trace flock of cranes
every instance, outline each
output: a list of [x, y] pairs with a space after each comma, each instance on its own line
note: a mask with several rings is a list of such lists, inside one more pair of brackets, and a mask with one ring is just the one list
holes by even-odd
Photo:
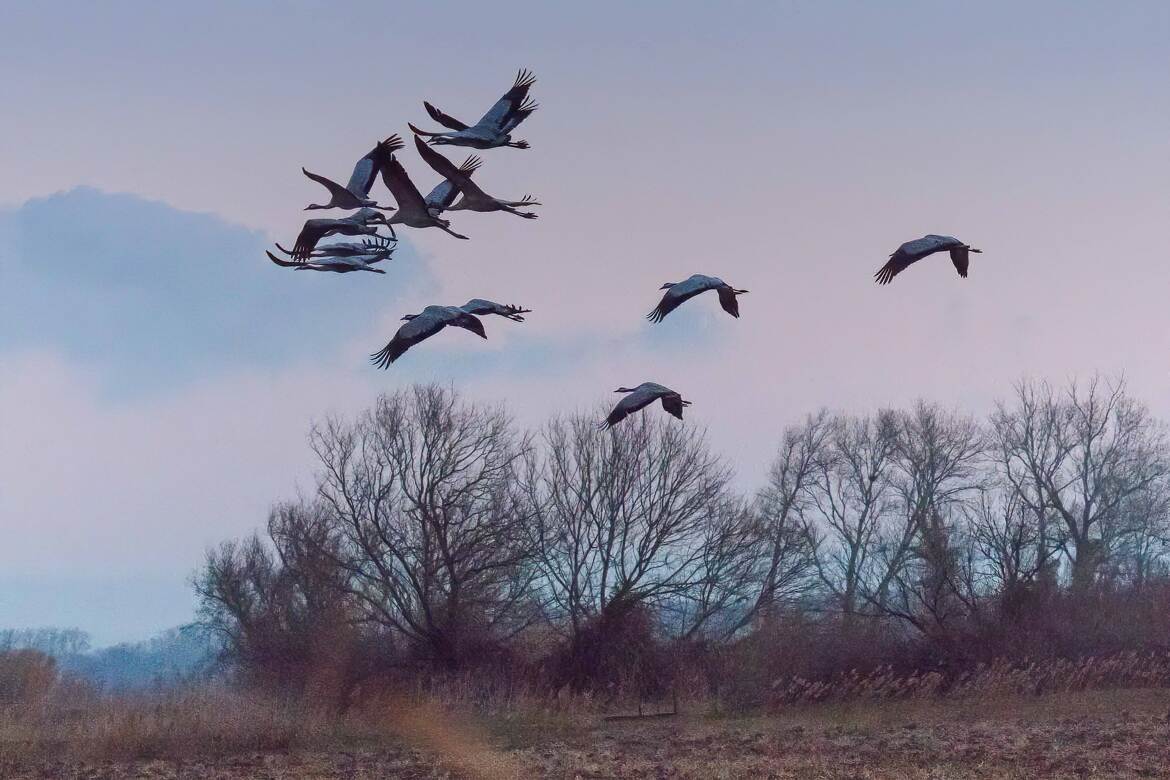
[[[473, 153], [457, 166], [432, 146], [462, 146], [480, 150], [502, 147], [529, 149], [526, 139], [513, 140], [512, 132], [539, 107], [528, 93], [536, 79], [531, 72], [521, 69], [510, 89], [473, 125], [468, 125], [424, 101], [428, 116], [448, 130], [429, 132], [408, 123], [418, 155], [442, 178], [424, 198], [395, 154], [406, 146], [399, 135], [390, 135], [357, 161], [346, 186], [302, 168], [303, 175], [327, 188], [328, 202], [308, 205], [305, 210], [343, 209], [355, 212], [348, 217], [307, 219], [290, 251], [276, 243], [275, 247], [289, 259], [266, 253], [277, 266], [332, 273], [368, 272], [386, 273], [373, 266], [392, 256], [398, 244], [394, 224], [418, 229], [435, 227], [460, 240], [468, 237], [454, 231], [441, 213], [457, 211], [503, 212], [534, 220], [538, 214], [520, 210], [542, 205], [529, 194], [515, 201], [491, 196], [472, 178], [484, 161]], [[402, 316], [404, 322], [387, 345], [370, 357], [376, 367], [386, 369], [413, 346], [452, 325], [487, 339], [481, 316], [494, 314], [519, 323], [531, 309], [474, 298], [462, 306], [429, 305], [419, 313]], [[883, 286], [916, 261], [945, 250], [962, 278], [968, 275], [969, 254], [981, 252], [956, 238], [932, 234], [902, 244], [874, 277]], [[746, 293], [717, 277], [695, 274], [683, 281], [663, 283], [664, 296], [646, 318], [657, 324], [687, 300], [712, 289], [717, 293], [720, 305], [732, 317], [739, 318], [738, 296]], [[606, 429], [658, 400], [665, 411], [681, 420], [689, 402], [672, 389], [651, 381], [633, 388], [621, 387], [614, 391], [625, 395], [599, 427]], [[370, 194], [379, 176], [395, 201], [395, 206], [380, 205]], [[332, 236], [363, 237], [362, 241], [321, 244], [322, 239]]]

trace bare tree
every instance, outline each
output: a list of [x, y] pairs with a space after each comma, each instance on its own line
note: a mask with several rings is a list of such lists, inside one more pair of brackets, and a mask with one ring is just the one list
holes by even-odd
[[768, 482], [757, 497], [756, 510], [759, 526], [757, 592], [751, 608], [740, 618], [738, 629], [759, 617], [769, 619], [778, 607], [807, 592], [809, 575], [814, 565], [813, 547], [801, 521], [803, 510], [809, 500], [810, 487], [824, 469], [828, 442], [835, 426], [828, 411], [823, 409], [806, 418], [802, 424], [785, 429], [782, 441], [768, 474]]
[[891, 526], [891, 474], [895, 432], [889, 418], [836, 416], [823, 422], [825, 433], [821, 453], [814, 461], [811, 477], [804, 486], [805, 500], [799, 507], [803, 532], [815, 552], [814, 561], [818, 577], [847, 624], [878, 594], [883, 593], [894, 572], [906, 560], [913, 532]]
[[736, 517], [724, 511], [729, 470], [708, 450], [704, 435], [693, 428], [641, 414], [609, 431], [598, 431], [593, 415], [579, 415], [553, 421], [544, 429], [544, 460], [532, 462], [526, 482], [533, 519], [530, 524], [542, 583], [554, 617], [563, 617], [570, 636], [577, 636], [585, 622], [613, 608], [641, 604], [663, 604], [686, 596], [728, 561], [711, 567], [709, 542], [728, 543], [740, 536], [734, 522], [723, 531], [712, 527], [712, 519]]
[[[1071, 561], [1073, 591], [1084, 593], [1107, 562], [1111, 551], [1132, 530], [1123, 509], [1135, 496], [1165, 480], [1170, 472], [1163, 427], [1151, 419], [1145, 406], [1128, 397], [1123, 382], [1105, 382], [1096, 377], [1084, 388], [1073, 382], [1059, 395], [1049, 385], [1024, 382], [1017, 386], [1014, 406], [1001, 404], [993, 418], [1001, 468], [1022, 499], [1043, 520], [1050, 512], [1062, 525], [1065, 550]], [[1048, 528], [1041, 526], [1041, 544], [1047, 544]]]
[[318, 492], [337, 522], [340, 554], [337, 562], [347, 570], [350, 591], [362, 606], [365, 618], [404, 636], [423, 658], [446, 667], [458, 666], [479, 643], [509, 636], [530, 623], [527, 518], [517, 488], [517, 476], [530, 445], [528, 437], [517, 434], [506, 412], [466, 404], [451, 390], [435, 386], [420, 386], [379, 398], [375, 408], [350, 424], [334, 419], [313, 429], [310, 442], [323, 467]]
[[904, 619], [925, 633], [946, 635], [947, 622], [966, 613], [971, 597], [963, 581], [959, 547], [954, 543], [952, 521], [963, 502], [979, 488], [985, 476], [983, 465], [986, 438], [976, 420], [919, 400], [910, 411], [891, 413], [894, 475], [891, 484], [904, 541], [908, 536], [915, 541], [909, 550], [900, 544], [886, 565], [889, 579], [882, 581], [870, 596], [884, 611]]
[[968, 535], [978, 562], [971, 590], [978, 594], [1011, 592], [1036, 581], [1047, 563], [1043, 557], [1047, 548], [1040, 544], [1040, 531], [1036, 516], [1025, 504], [1016, 491], [1009, 486], [989, 487], [980, 490], [976, 499], [963, 508]]
[[776, 567], [763, 565], [766, 559], [765, 548], [774, 543], [768, 523], [740, 499], [729, 497], [713, 507], [697, 542], [699, 552], [691, 585], [665, 604], [673, 620], [670, 627], [677, 638], [685, 640], [693, 639], [726, 640], [749, 624], [760, 602], [759, 596], [768, 586], [763, 577], [771, 573], [772, 593], [787, 595], [789, 580], [795, 577], [792, 549], [785, 549]]

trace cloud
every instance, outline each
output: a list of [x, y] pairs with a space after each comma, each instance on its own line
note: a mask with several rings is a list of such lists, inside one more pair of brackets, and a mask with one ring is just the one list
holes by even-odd
[[29, 202], [0, 214], [0, 275], [3, 279], [4, 306], [0, 310], [0, 350], [55, 350], [98, 376], [102, 390], [118, 397], [135, 397], [173, 390], [203, 377], [246, 366], [281, 366], [310, 355], [327, 353], [376, 322], [382, 308], [407, 292], [434, 286], [427, 265], [406, 240], [386, 267], [386, 276], [297, 273], [275, 267], [265, 259], [266, 237], [261, 233], [211, 215], [183, 211], [156, 201], [83, 187]]

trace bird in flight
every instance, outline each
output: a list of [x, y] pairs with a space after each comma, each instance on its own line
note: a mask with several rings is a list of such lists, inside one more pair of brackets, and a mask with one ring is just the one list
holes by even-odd
[[627, 394], [614, 408], [603, 423], [599, 426], [602, 430], [610, 428], [623, 420], [629, 415], [660, 399], [663, 407], [667, 412], [681, 420], [684, 407], [691, 405], [690, 401], [683, 400], [679, 393], [665, 386], [651, 382], [645, 382], [634, 388], [620, 387], [614, 392]]
[[486, 339], [486, 335], [482, 323], [477, 317], [458, 307], [430, 305], [424, 308], [422, 312], [416, 315], [405, 315], [402, 319], [406, 321], [382, 350], [370, 356], [372, 361], [378, 368], [387, 368], [411, 347], [434, 335], [449, 325], [466, 329]]
[[461, 194], [459, 200], [446, 206], [446, 210], [469, 210], [482, 212], [503, 211], [529, 219], [538, 218], [535, 213], [518, 211], [517, 207], [542, 205], [529, 195], [518, 201], [506, 201], [488, 195], [471, 178], [470, 174], [464, 172], [445, 157], [430, 147], [417, 136], [415, 140], [419, 153], [432, 169], [444, 177], [446, 183], [452, 184]]
[[309, 259], [321, 238], [336, 234], [351, 236], [365, 235], [370, 236], [378, 236], [377, 225], [388, 225], [393, 235], [393, 230], [384, 214], [371, 208], [364, 208], [347, 217], [343, 218], [320, 218], [307, 220], [298, 235], [291, 255], [293, 259], [303, 261]]
[[513, 85], [474, 126], [470, 126], [441, 111], [425, 100], [423, 104], [431, 118], [450, 130], [435, 132], [424, 131], [410, 124], [410, 129], [417, 135], [430, 138], [430, 143], [438, 145], [443, 144], [485, 149], [506, 146], [523, 149], [529, 148], [528, 142], [523, 140], [512, 141], [511, 132], [539, 106], [528, 95], [529, 89], [536, 81], [535, 76], [523, 68], [518, 73]]
[[[379, 254], [384, 253], [387, 257], [394, 251], [395, 245], [390, 237], [375, 235], [372, 239], [368, 238], [358, 242], [338, 242], [325, 245], [317, 245], [310, 253], [310, 258], [321, 256], [350, 256]], [[293, 253], [276, 242], [275, 246], [286, 255], [293, 256]]]
[[326, 255], [315, 257], [305, 262], [283, 260], [272, 253], [266, 251], [269, 260], [285, 268], [294, 268], [300, 271], [331, 271], [337, 274], [347, 274], [351, 271], [371, 271], [375, 274], [386, 274], [379, 268], [370, 268], [374, 264], [384, 259], [375, 255], [348, 255], [344, 256], [332, 255]]
[[732, 316], [738, 318], [739, 314], [737, 296], [749, 292], [748, 290], [736, 289], [719, 278], [696, 274], [680, 283], [665, 283], [659, 289], [667, 291], [655, 309], [645, 316], [654, 323], [660, 322], [672, 311], [689, 299], [709, 290], [717, 290], [721, 307]]
[[396, 200], [398, 209], [387, 221], [387, 225], [402, 224], [417, 228], [436, 227], [459, 239], [467, 239], [467, 237], [451, 230], [449, 221], [438, 216], [438, 212], [431, 209], [395, 155], [391, 155], [388, 161], [380, 168], [384, 183]]
[[952, 261], [960, 277], [966, 278], [968, 274], [969, 253], [981, 253], [982, 250], [974, 248], [954, 237], [930, 234], [922, 238], [903, 243], [890, 257], [889, 261], [873, 275], [879, 285], [885, 285], [892, 281], [895, 276], [915, 262], [940, 251], [948, 250]]
[[323, 176], [313, 173], [302, 167], [302, 171], [305, 176], [325, 186], [331, 195], [327, 204], [310, 204], [305, 210], [341, 208], [345, 209], [372, 208], [384, 210], [392, 210], [391, 208], [378, 205], [376, 201], [369, 198], [369, 193], [379, 170], [388, 160], [395, 148], [401, 148], [402, 144], [399, 138], [397, 147], [392, 146], [391, 141], [397, 136], [393, 136], [379, 143], [372, 150], [357, 161], [347, 185], [343, 186]]

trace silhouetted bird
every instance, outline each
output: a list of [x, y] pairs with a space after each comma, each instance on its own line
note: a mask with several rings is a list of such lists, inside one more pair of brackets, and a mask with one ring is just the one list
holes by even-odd
[[634, 388], [620, 387], [614, 392], [627, 394], [614, 408], [600, 427], [604, 430], [616, 425], [630, 414], [643, 408], [661, 398], [663, 408], [669, 413], [682, 420], [684, 407], [691, 405], [690, 401], [683, 400], [680, 394], [664, 386], [651, 382], [645, 382]]
[[687, 300], [708, 290], [716, 290], [722, 308], [734, 317], [739, 318], [737, 296], [750, 292], [747, 290], [735, 289], [719, 278], [696, 274], [682, 282], [662, 284], [661, 290], [667, 290], [657, 307], [645, 316], [653, 322], [661, 322], [664, 317]]
[[530, 72], [522, 69], [518, 74], [513, 85], [474, 126], [470, 126], [441, 111], [425, 100], [423, 105], [433, 120], [450, 129], [448, 131], [432, 132], [424, 131], [410, 124], [410, 129], [417, 135], [429, 137], [432, 144], [449, 144], [484, 149], [505, 146], [523, 149], [529, 148], [528, 141], [512, 141], [511, 132], [539, 106], [528, 97], [528, 91], [536, 79]]
[[298, 270], [307, 270], [340, 273], [348, 273], [354, 271], [367, 271], [382, 274], [386, 271], [370, 267], [375, 263], [379, 262], [387, 256], [379, 254], [338, 256], [334, 255], [316, 256], [307, 261], [286, 261], [278, 258], [270, 252], [265, 252], [272, 262], [283, 267], [292, 267]]
[[371, 359], [378, 368], [386, 368], [414, 345], [434, 335], [449, 325], [466, 329], [486, 339], [486, 334], [480, 319], [456, 306], [426, 306], [421, 313], [416, 315], [407, 315], [401, 318], [407, 322], [400, 327], [391, 341], [380, 351], [372, 355]]
[[874, 274], [875, 280], [882, 285], [888, 284], [895, 276], [915, 262], [932, 254], [949, 249], [951, 260], [961, 277], [966, 278], [968, 274], [969, 252], [981, 253], [981, 250], [973, 248], [954, 237], [929, 234], [922, 238], [904, 243], [890, 256], [890, 260]]
[[[337, 242], [325, 245], [318, 244], [310, 253], [310, 257], [325, 256], [336, 256], [340, 257], [384, 253], [388, 256], [395, 248], [395, 242], [390, 237], [376, 235], [371, 239], [364, 239], [360, 242]], [[290, 256], [294, 254], [276, 242], [275, 246], [282, 252]]]
[[388, 225], [393, 235], [393, 230], [386, 216], [380, 212], [371, 208], [364, 208], [347, 217], [339, 219], [323, 218], [307, 220], [297, 238], [291, 256], [297, 260], [307, 260], [321, 239], [330, 235], [338, 234], [350, 236], [364, 235], [377, 236], [377, 225]]
[[505, 317], [517, 322], [524, 322], [523, 314], [530, 313], [531, 310], [512, 305], [505, 305], [482, 299], [472, 299], [460, 308], [474, 315], [484, 315], [493, 314]]
[[440, 217], [429, 206], [411, 180], [396, 156], [392, 155], [390, 159], [381, 169], [383, 181], [396, 200], [399, 209], [387, 220], [387, 224], [403, 224], [416, 228], [436, 227], [459, 239], [468, 238], [451, 230], [449, 221]]
[[401, 148], [402, 144], [399, 137], [396, 147], [390, 142], [398, 136], [393, 136], [379, 143], [356, 163], [348, 183], [345, 187], [327, 178], [313, 173], [302, 167], [304, 175], [329, 189], [331, 198], [327, 204], [310, 204], [305, 210], [340, 208], [345, 209], [355, 209], [365, 207], [387, 210], [392, 209], [378, 205], [375, 200], [369, 198], [369, 192], [381, 167], [387, 162], [395, 148]]
[[447, 210], [469, 210], [482, 212], [503, 211], [529, 219], [537, 218], [535, 213], [518, 211], [516, 207], [542, 205], [530, 196], [525, 196], [521, 201], [505, 201], [488, 195], [464, 172], [441, 154], [427, 146], [420, 138], [416, 137], [415, 142], [420, 154], [427, 163], [448, 182], [454, 185], [462, 195], [457, 202], [447, 206]]

